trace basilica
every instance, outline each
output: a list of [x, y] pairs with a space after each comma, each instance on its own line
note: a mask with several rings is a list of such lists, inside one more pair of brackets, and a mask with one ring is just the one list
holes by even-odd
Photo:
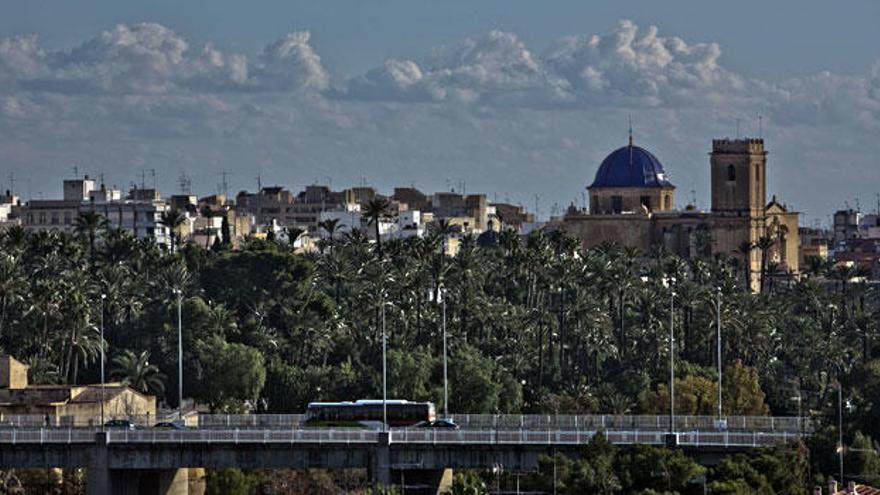
[[588, 186], [589, 206], [587, 211], [570, 209], [562, 219], [562, 227], [580, 238], [586, 248], [610, 241], [647, 252], [660, 245], [684, 257], [722, 253], [744, 260], [749, 267], [751, 286], [758, 291], [761, 267], [773, 262], [779, 270], [796, 274], [798, 270], [799, 239], [798, 234], [798, 213], [790, 211], [774, 197], [768, 202], [766, 196], [766, 175], [767, 155], [763, 139], [713, 139], [710, 156], [711, 180], [711, 211], [698, 210], [692, 204], [681, 210], [674, 208], [675, 187], [669, 180], [659, 159], [649, 151], [633, 144], [631, 135], [629, 144], [614, 151], [603, 160], [592, 183]]

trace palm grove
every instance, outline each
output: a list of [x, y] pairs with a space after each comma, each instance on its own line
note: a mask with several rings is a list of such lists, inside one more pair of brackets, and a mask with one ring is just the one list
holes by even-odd
[[[583, 251], [576, 239], [562, 232], [536, 232], [524, 237], [509, 228], [483, 242], [464, 235], [455, 256], [442, 255], [449, 226], [441, 221], [426, 237], [371, 242], [366, 232], [354, 228], [342, 235], [337, 221], [320, 224], [326, 235], [315, 253], [295, 254], [290, 243], [248, 238], [238, 250], [219, 242], [210, 248], [177, 242], [167, 251], [118, 229], [110, 229], [99, 214], [86, 213], [76, 220], [76, 235], [47, 232], [29, 233], [16, 226], [0, 233], [0, 351], [17, 356], [30, 365], [34, 383], [93, 383], [99, 380], [99, 323], [103, 318], [110, 375], [154, 395], [172, 407], [177, 406], [177, 293], [182, 293], [184, 393], [216, 411], [301, 412], [311, 400], [347, 400], [380, 396], [382, 328], [388, 333], [389, 397], [442, 402], [441, 311], [435, 302], [438, 291], [446, 294], [450, 356], [450, 411], [454, 413], [666, 413], [668, 405], [668, 333], [671, 318], [676, 332], [676, 399], [679, 414], [715, 414], [715, 317], [723, 325], [724, 413], [794, 415], [800, 398], [803, 411], [827, 426], [814, 436], [808, 468], [814, 473], [836, 473], [834, 453], [837, 381], [845, 394], [845, 444], [880, 436], [880, 359], [873, 350], [880, 299], [877, 287], [851, 281], [853, 273], [813, 259], [800, 281], [763, 283], [760, 295], [747, 290], [741, 260], [712, 254], [685, 260], [658, 249], [647, 254], [610, 244]], [[374, 226], [385, 213], [386, 205], [375, 204], [365, 211]], [[168, 218], [173, 231], [181, 224]]]

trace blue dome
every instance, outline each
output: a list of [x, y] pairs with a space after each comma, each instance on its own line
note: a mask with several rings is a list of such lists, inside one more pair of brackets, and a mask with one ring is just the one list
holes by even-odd
[[598, 169], [594, 181], [588, 188], [619, 187], [645, 187], [649, 188], [674, 187], [667, 179], [662, 165], [656, 157], [645, 149], [630, 144], [616, 150], [606, 157]]

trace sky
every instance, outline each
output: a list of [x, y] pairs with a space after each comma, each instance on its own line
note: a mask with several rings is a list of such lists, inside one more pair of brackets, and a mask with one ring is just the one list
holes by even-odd
[[127, 188], [131, 182], [156, 182], [164, 194], [178, 193], [181, 173], [190, 176], [196, 195], [217, 192], [225, 170], [229, 193], [275, 183], [297, 190], [310, 183], [331, 183], [334, 188], [368, 183], [388, 193], [394, 185], [414, 185], [428, 192], [449, 189], [488, 193], [490, 200], [521, 203], [545, 216], [583, 202], [584, 193], [603, 157], [626, 142], [628, 120], [632, 118], [635, 142], [657, 155], [677, 189], [676, 204], [708, 207], [708, 153], [713, 137], [760, 136], [767, 140], [769, 192], [803, 215], [802, 224], [827, 223], [831, 212], [846, 205], [874, 211], [880, 188], [880, 3], [875, 0], [797, 0], [709, 2], [702, 0], [558, 0], [551, 2], [516, 0], [270, 0], [250, 2], [215, 0], [120, 2], [116, 0], [5, 0], [0, 18], [0, 187], [34, 198], [60, 196], [61, 180], [77, 173], [102, 174], [108, 184]]

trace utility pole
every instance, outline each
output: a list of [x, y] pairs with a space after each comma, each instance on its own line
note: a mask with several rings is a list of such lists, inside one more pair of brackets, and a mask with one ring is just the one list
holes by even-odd
[[674, 303], [675, 293], [670, 282], [670, 322], [669, 345], [669, 360], [670, 380], [669, 385], [670, 405], [669, 428], [671, 433], [675, 433], [675, 400], [674, 396], [675, 390], [674, 384], [675, 372], [674, 364], [675, 350], [674, 325]]
[[843, 434], [842, 407], [843, 403], [842, 398], [842, 385], [839, 380], [837, 380], [838, 396], [838, 445], [839, 469], [840, 483], [844, 484], [844, 451]]
[[718, 397], [717, 412], [719, 421], [722, 417], [722, 347], [721, 334], [722, 330], [721, 325], [721, 288], [718, 286], [716, 294], [716, 313], [717, 353], [718, 392]]
[[384, 287], [382, 288], [380, 313], [382, 337], [382, 351], [383, 397], [382, 401], [383, 407], [383, 431], [387, 431], [388, 427], [387, 408], [387, 341], [385, 315], [385, 302]]
[[443, 368], [444, 390], [444, 418], [448, 420], [449, 414], [448, 380], [448, 373], [447, 375], [448, 365], [447, 342], [446, 306], [445, 288], [441, 288], [442, 292], [440, 293], [442, 309], [442, 322], [443, 356]]
[[104, 314], [106, 294], [100, 294], [101, 303], [100, 326], [100, 336], [101, 358], [100, 366], [101, 384], [101, 408], [100, 406], [101, 421], [102, 429], [105, 423], [105, 363], [105, 352], [104, 329]]
[[178, 419], [182, 420], [183, 396], [183, 361], [182, 338], [182, 289], [177, 288], [173, 292], [177, 295], [178, 317], [178, 365], [179, 370], [178, 383], [178, 394], [179, 398], [178, 413]]

